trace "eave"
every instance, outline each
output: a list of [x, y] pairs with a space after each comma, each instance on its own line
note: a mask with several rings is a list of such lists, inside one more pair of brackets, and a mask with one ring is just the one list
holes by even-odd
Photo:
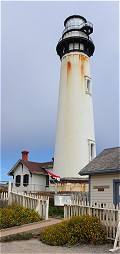
[[13, 175], [14, 171], [16, 168], [21, 162], [21, 160], [18, 160], [17, 162], [7, 174], [7, 175], [11, 175], [9, 176]]
[[97, 171], [89, 171], [79, 172], [79, 175], [90, 175], [103, 174], [109, 174], [120, 173], [120, 168], [119, 169], [115, 169], [111, 170], [110, 169], [106, 170], [101, 171], [103, 170]]

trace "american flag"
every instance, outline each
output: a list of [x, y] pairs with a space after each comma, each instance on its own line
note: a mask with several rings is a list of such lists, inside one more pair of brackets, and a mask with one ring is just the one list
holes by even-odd
[[51, 179], [55, 180], [60, 181], [60, 176], [58, 176], [47, 170], [46, 171], [51, 178]]

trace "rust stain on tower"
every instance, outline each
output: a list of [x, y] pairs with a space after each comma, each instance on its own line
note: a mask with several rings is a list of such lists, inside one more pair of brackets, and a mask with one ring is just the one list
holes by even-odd
[[67, 80], [68, 80], [72, 67], [72, 65], [70, 61], [68, 61], [67, 64]]
[[85, 74], [85, 67], [87, 61], [88, 63], [88, 59], [87, 56], [82, 55], [81, 53], [79, 56], [80, 66], [81, 79], [82, 78], [84, 78]]

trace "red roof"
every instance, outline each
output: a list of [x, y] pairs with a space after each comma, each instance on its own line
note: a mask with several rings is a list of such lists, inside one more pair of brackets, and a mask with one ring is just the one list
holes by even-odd
[[42, 162], [42, 163], [27, 161], [23, 160], [19, 160], [15, 165], [9, 172], [8, 175], [12, 175], [16, 167], [16, 165], [17, 167], [19, 163], [21, 163], [25, 165], [32, 174], [33, 172], [46, 174], [47, 173], [45, 169], [50, 168], [54, 167], [53, 166], [53, 161], [49, 162]]
[[47, 162], [39, 163], [35, 162], [25, 161], [21, 160], [22, 163], [32, 172], [39, 172], [46, 173], [45, 169], [42, 167], [48, 168], [46, 167], [51, 166], [52, 167], [53, 166], [53, 162], [51, 161], [52, 162]]

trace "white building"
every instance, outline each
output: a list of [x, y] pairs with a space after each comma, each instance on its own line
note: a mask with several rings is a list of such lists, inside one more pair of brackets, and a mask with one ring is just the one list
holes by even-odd
[[16, 191], [21, 191], [42, 192], [49, 191], [50, 186], [50, 182], [49, 175], [47, 171], [48, 170], [52, 171], [53, 169], [53, 161], [41, 163], [36, 162], [32, 162], [28, 160], [28, 151], [22, 151], [22, 159], [18, 160], [17, 162], [7, 174], [13, 176], [13, 190]]
[[120, 207], [120, 147], [112, 147], [114, 148], [110, 148], [106, 149], [102, 152], [87, 165], [78, 173], [83, 176], [88, 175], [89, 175], [89, 201], [95, 203], [93, 202], [104, 203], [111, 203], [115, 205], [119, 205]]
[[84, 179], [85, 178], [68, 178], [67, 180], [64, 178], [59, 179], [59, 176], [53, 174], [53, 162], [54, 158], [52, 158], [52, 161], [48, 162], [42, 162], [42, 163], [30, 161], [28, 159], [28, 151], [22, 151], [22, 159], [19, 159], [16, 163], [8, 173], [8, 175], [13, 176], [13, 191], [32, 192], [61, 192], [67, 193], [70, 192], [88, 191], [88, 178]]
[[61, 61], [60, 82], [59, 92], [58, 111], [57, 117], [56, 138], [55, 150], [54, 163], [54, 168], [53, 170], [55, 174], [58, 174], [62, 177], [79, 177], [78, 172], [90, 161], [96, 156], [95, 136], [94, 129], [93, 109], [92, 102], [92, 84], [90, 72], [90, 58], [94, 52], [94, 45], [92, 40], [89, 35], [93, 32], [93, 25], [84, 18], [78, 15], [74, 15], [67, 18], [64, 23], [65, 27], [63, 32], [62, 37], [59, 41], [56, 48], [57, 52], [60, 57]]

